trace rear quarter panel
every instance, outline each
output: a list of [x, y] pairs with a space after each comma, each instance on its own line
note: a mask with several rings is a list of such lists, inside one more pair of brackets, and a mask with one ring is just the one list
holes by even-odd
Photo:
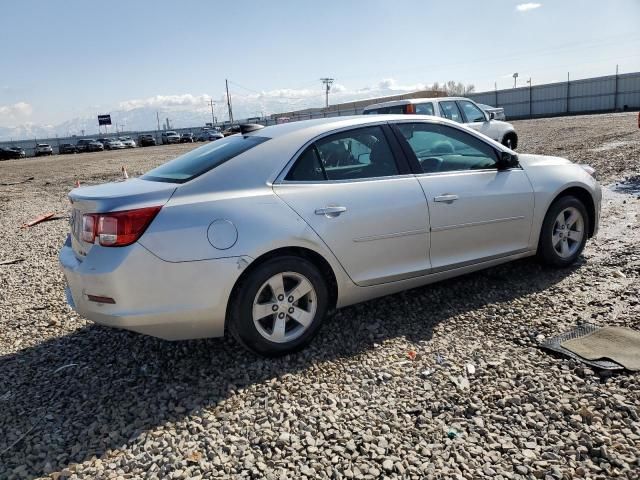
[[[319, 254], [329, 262], [336, 276], [339, 285], [350, 281], [337, 260], [323, 242], [302, 218], [274, 194], [270, 185], [250, 190], [201, 194], [180, 194], [180, 189], [163, 208], [139, 241], [144, 247], [163, 260], [170, 262], [186, 262], [233, 257], [242, 257], [250, 261], [276, 249], [291, 247], [306, 248]], [[208, 228], [215, 220], [226, 220], [232, 222], [237, 231], [237, 241], [229, 249], [214, 248], [208, 237]]]

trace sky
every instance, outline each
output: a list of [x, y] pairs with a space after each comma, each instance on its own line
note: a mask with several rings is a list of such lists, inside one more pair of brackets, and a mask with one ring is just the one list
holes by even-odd
[[[229, 80], [234, 107], [250, 116], [324, 105], [321, 77], [334, 77], [333, 102], [425, 88], [437, 81], [453, 80], [474, 84], [477, 91], [512, 87], [514, 72], [518, 72], [521, 86], [530, 76], [534, 84], [565, 80], [569, 71], [573, 79], [614, 73], [617, 63], [621, 73], [640, 70], [640, 0], [543, 0], [536, 2], [501, 0], [456, 0], [442, 1], [412, 0], [341, 0], [305, 1], [284, 0], [227, 2], [150, 0], [97, 2], [74, 0], [3, 0], [2, 25], [0, 32], [0, 127], [72, 125], [72, 120], [114, 112], [195, 111], [205, 119], [211, 97], [216, 103], [216, 115], [225, 118], [224, 93], [225, 79]], [[149, 129], [154, 126], [155, 114], [149, 114]]]

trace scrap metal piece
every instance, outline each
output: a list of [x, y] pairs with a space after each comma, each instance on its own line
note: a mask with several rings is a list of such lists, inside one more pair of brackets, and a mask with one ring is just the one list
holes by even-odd
[[55, 214], [55, 212], [51, 212], [42, 215], [24, 224], [23, 223], [23, 228], [26, 228], [31, 227], [46, 220], [51, 219]]

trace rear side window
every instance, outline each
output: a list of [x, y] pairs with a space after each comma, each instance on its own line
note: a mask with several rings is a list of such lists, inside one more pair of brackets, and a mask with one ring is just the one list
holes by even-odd
[[326, 180], [326, 178], [323, 167], [317, 154], [316, 148], [313, 144], [299, 157], [295, 164], [288, 173], [285, 180], [292, 181], [319, 181]]
[[444, 117], [459, 123], [464, 123], [460, 112], [457, 106], [455, 101], [442, 101], [444, 102], [439, 102], [439, 106], [441, 114]]
[[415, 104], [415, 112], [416, 114], [427, 115], [434, 115], [434, 112], [433, 103], [419, 103]]
[[145, 180], [175, 183], [184, 183], [204, 173], [270, 139], [269, 138], [256, 136], [233, 136], [203, 146], [190, 151], [146, 173], [141, 178]]
[[398, 175], [399, 171], [390, 147], [381, 127], [376, 126], [356, 129], [338, 133], [321, 139], [305, 151], [299, 158], [288, 174], [285, 180], [296, 181], [350, 180]]

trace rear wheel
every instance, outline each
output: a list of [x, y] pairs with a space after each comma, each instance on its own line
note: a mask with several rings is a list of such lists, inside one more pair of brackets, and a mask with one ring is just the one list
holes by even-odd
[[267, 356], [278, 356], [298, 350], [308, 344], [314, 336], [326, 314], [328, 305], [328, 292], [325, 280], [316, 267], [306, 259], [292, 256], [285, 256], [266, 261], [249, 274], [238, 287], [230, 309], [229, 328], [231, 332], [238, 341], [253, 352]]
[[565, 196], [555, 201], [550, 207], [544, 219], [538, 247], [538, 257], [546, 264], [558, 267], [565, 267], [574, 263], [585, 247], [589, 225], [589, 218], [584, 204], [574, 196]]

